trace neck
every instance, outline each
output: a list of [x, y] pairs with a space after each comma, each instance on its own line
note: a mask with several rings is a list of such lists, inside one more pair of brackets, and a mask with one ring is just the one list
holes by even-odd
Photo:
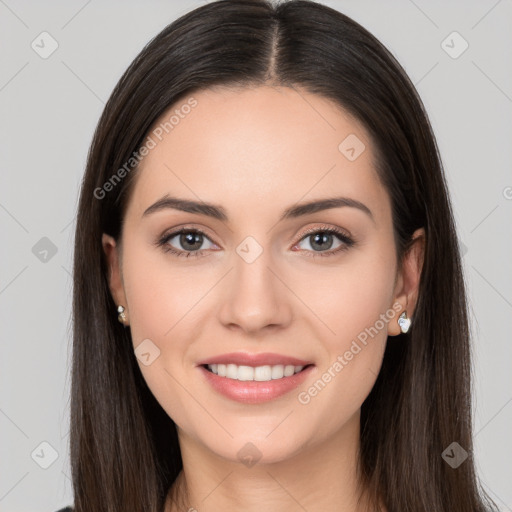
[[168, 495], [165, 512], [196, 510], [206, 512], [222, 510], [227, 511], [243, 510], [247, 512], [297, 510], [331, 512], [362, 512], [368, 509], [364, 498], [358, 503], [359, 491], [357, 473], [359, 442], [359, 411], [344, 426], [338, 433], [322, 443], [301, 448], [296, 454], [283, 461], [266, 464], [258, 464], [248, 467], [238, 461], [227, 460], [218, 456], [179, 429], [178, 431], [183, 462], [183, 469]]

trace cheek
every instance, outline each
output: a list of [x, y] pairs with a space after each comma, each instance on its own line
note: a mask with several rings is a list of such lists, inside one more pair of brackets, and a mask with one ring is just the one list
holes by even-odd
[[130, 321], [133, 340], [135, 345], [143, 339], [153, 337], [164, 342], [173, 338], [182, 322], [190, 324], [190, 319], [194, 314], [194, 306], [199, 298], [203, 296], [214, 283], [208, 284], [208, 276], [202, 276], [199, 280], [197, 267], [186, 268], [184, 264], [172, 264], [171, 256], [167, 256], [161, 250], [150, 247], [144, 247], [142, 243], [131, 245], [127, 242], [126, 259], [124, 263], [125, 289], [130, 302]]
[[130, 328], [133, 346], [136, 351], [139, 346], [149, 347], [152, 363], [146, 366], [139, 357], [138, 364], [142, 374], [151, 392], [173, 420], [181, 426], [190, 404], [190, 397], [180, 384], [188, 381], [191, 361], [188, 354], [195, 341], [201, 338], [201, 321], [197, 317], [201, 310], [197, 301], [215, 284], [215, 277], [209, 274], [198, 279], [198, 270], [180, 265], [173, 264], [166, 255], [151, 247], [145, 247], [142, 242], [127, 240], [123, 269], [126, 295], [129, 299]]
[[142, 375], [153, 395], [170, 417], [182, 428], [188, 425], [188, 416], [186, 412], [190, 405], [190, 396], [183, 388], [183, 383], [187, 382], [186, 359], [189, 340], [196, 337], [197, 322], [193, 322], [194, 312], [193, 304], [205, 293], [204, 286], [189, 272], [182, 273], [179, 269], [184, 267], [173, 266], [169, 260], [157, 250], [151, 247], [146, 247], [141, 242], [127, 241], [123, 269], [126, 294], [130, 305], [129, 313], [132, 342], [136, 353], [138, 347], [146, 347], [143, 352], [150, 352], [148, 365], [141, 356], [137, 360]]
[[353, 263], [340, 268], [339, 272], [333, 273], [329, 287], [329, 300], [323, 300], [323, 319], [333, 332], [323, 335], [324, 348], [327, 353], [318, 372], [317, 378], [321, 381], [309, 391], [305, 389], [307, 395], [317, 404], [312, 407], [327, 405], [342, 414], [349, 414], [357, 410], [371, 390], [379, 372], [386, 344], [389, 323], [396, 320], [396, 312], [391, 308], [394, 280], [394, 255], [392, 251], [363, 251], [354, 258]]
[[317, 298], [321, 303], [328, 324], [336, 334], [329, 337], [331, 347], [342, 350], [361, 334], [375, 326], [379, 332], [379, 336], [385, 340], [387, 333], [387, 326], [380, 321], [381, 315], [390, 310], [394, 289], [394, 253], [390, 250], [386, 250], [386, 246], [375, 244], [376, 250], [363, 250], [352, 255], [350, 261], [340, 266], [338, 271], [330, 273], [330, 283], [325, 285], [328, 291], [328, 300]]

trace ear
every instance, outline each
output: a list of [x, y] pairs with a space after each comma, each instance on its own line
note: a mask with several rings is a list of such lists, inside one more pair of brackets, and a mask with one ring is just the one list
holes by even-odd
[[117, 244], [115, 239], [111, 236], [103, 233], [102, 238], [102, 246], [105, 254], [108, 271], [108, 283], [114, 301], [117, 306], [123, 305], [127, 311], [127, 304], [122, 277], [121, 266], [121, 258], [120, 249]]
[[[402, 333], [397, 320], [404, 310], [406, 311], [408, 319], [412, 317], [417, 304], [420, 278], [423, 266], [425, 246], [425, 232], [423, 228], [420, 228], [413, 233], [411, 245], [404, 256], [402, 268], [397, 277], [394, 294], [393, 304], [398, 302], [401, 306], [395, 318], [388, 323], [388, 335], [395, 336]], [[394, 310], [396, 311], [396, 304]]]

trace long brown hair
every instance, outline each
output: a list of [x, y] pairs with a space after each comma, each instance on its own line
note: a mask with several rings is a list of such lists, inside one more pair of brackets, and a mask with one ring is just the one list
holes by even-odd
[[[126, 166], [138, 151], [156, 119], [171, 106], [194, 92], [214, 86], [252, 86], [266, 84], [303, 88], [333, 101], [360, 120], [369, 131], [377, 156], [377, 171], [390, 196], [398, 262], [402, 261], [415, 230], [423, 226], [426, 236], [425, 254], [413, 329], [388, 341], [381, 372], [361, 411], [360, 477], [375, 503], [382, 499], [389, 512], [481, 512], [494, 506], [479, 486], [475, 473], [472, 445], [470, 339], [463, 274], [453, 215], [437, 145], [421, 100], [405, 72], [388, 50], [364, 28], [338, 11], [312, 1], [294, 0], [274, 4], [265, 0], [225, 0], [208, 3], [175, 20], [149, 42], [120, 79], [106, 105], [94, 135], [81, 188], [75, 235], [70, 449], [75, 512], [162, 512], [166, 495], [183, 466], [175, 426], [147, 387], [135, 358], [129, 331], [117, 321], [116, 307], [109, 290], [101, 237], [105, 232], [117, 239], [138, 168]], [[468, 453], [468, 457], [456, 470], [444, 460], [441, 453], [455, 441]]]

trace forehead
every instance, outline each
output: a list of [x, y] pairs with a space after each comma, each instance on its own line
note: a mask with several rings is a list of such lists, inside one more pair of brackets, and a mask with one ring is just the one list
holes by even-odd
[[334, 103], [320, 96], [298, 89], [261, 86], [252, 88], [202, 90], [182, 99], [165, 112], [154, 124], [148, 134], [155, 144], [139, 165], [130, 208], [140, 214], [151, 204], [167, 193], [188, 199], [219, 203], [237, 215], [266, 213], [272, 216], [290, 204], [303, 200], [345, 195], [372, 205], [376, 215], [384, 215], [388, 199], [375, 171], [373, 150], [369, 136], [362, 125]]

